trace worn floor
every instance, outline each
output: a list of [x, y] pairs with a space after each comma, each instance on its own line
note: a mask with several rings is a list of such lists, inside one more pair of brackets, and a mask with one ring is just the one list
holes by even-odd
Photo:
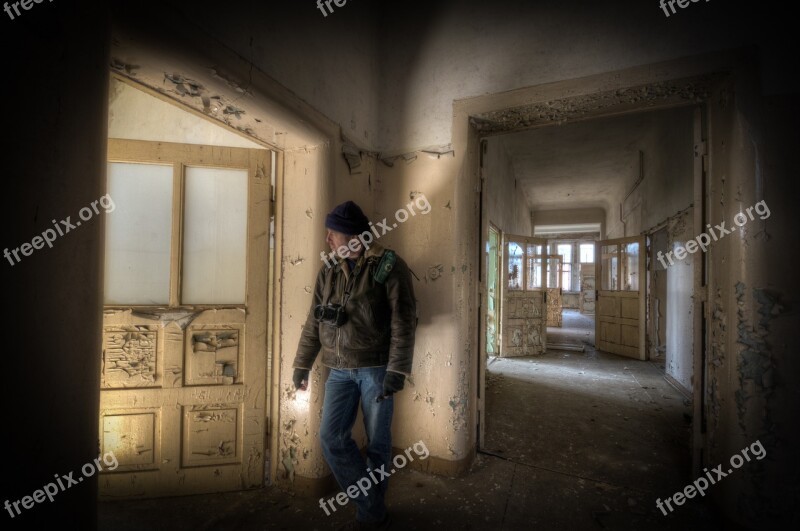
[[[394, 520], [391, 529], [429, 529], [441, 526], [471, 530], [563, 529], [576, 530], [713, 530], [722, 528], [702, 502], [691, 500], [666, 517], [655, 506], [656, 498], [667, 498], [690, 482], [688, 408], [681, 395], [664, 380], [658, 365], [593, 351], [593, 321], [577, 313], [565, 311], [563, 329], [548, 331], [549, 343], [584, 343], [585, 352], [551, 350], [537, 358], [492, 358], [487, 373], [486, 453], [479, 454], [469, 475], [456, 479], [436, 477], [405, 469], [393, 476], [387, 501]], [[316, 530], [336, 529], [353, 516], [351, 507], [326, 517], [316, 500], [301, 499], [272, 488], [262, 490], [165, 499], [101, 503], [98, 510], [101, 531], [156, 530], [237, 530], [291, 529]]]

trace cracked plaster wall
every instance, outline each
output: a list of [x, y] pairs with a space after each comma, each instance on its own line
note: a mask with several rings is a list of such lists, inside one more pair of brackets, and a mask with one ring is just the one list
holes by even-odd
[[261, 149], [265, 147], [222, 127], [216, 125], [146, 93], [129, 84], [112, 78], [110, 84], [108, 138], [120, 138], [136, 140], [156, 141], [207, 145]]
[[308, 104], [341, 126], [343, 133], [365, 147], [375, 149], [379, 103], [378, 85], [379, 67], [377, 49], [378, 41], [377, 2], [351, 1], [325, 18], [313, 2], [266, 2], [258, 0], [241, 0], [221, 12], [219, 2], [200, 0], [190, 3], [167, 0], [158, 3], [157, 9], [166, 19], [181, 20], [181, 31], [186, 31], [214, 46], [227, 48], [254, 65], [258, 69], [290, 90], [296, 98]]
[[710, 249], [708, 385], [706, 399], [708, 434], [704, 456], [709, 464], [723, 463], [746, 446], [760, 440], [768, 457], [726, 479], [714, 495], [730, 518], [746, 526], [763, 527], [789, 523], [791, 511], [800, 501], [796, 486], [800, 477], [800, 466], [796, 452], [800, 439], [796, 421], [800, 414], [797, 386], [800, 369], [796, 354], [799, 348], [796, 304], [800, 291], [793, 258], [798, 240], [792, 216], [796, 211], [797, 183], [792, 153], [799, 140], [794, 121], [800, 112], [796, 101], [787, 98], [761, 97], [752, 77], [738, 77], [735, 83], [727, 83], [710, 99], [711, 140], [710, 221], [715, 224], [725, 220], [729, 227], [736, 214], [764, 199], [772, 212], [767, 220], [756, 219], [738, 228]]

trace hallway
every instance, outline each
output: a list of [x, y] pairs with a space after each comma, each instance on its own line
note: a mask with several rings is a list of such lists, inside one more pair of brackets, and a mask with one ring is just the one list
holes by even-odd
[[530, 523], [579, 529], [605, 528], [624, 529], [650, 528], [674, 528], [678, 521], [687, 529], [700, 524], [713, 527], [714, 520], [704, 506], [697, 504], [680, 506], [675, 514], [665, 518], [655, 506], [655, 499], [669, 496], [690, 482], [690, 405], [663, 377], [663, 372], [654, 364], [596, 351], [592, 346], [593, 320], [573, 310], [564, 310], [564, 327], [548, 329], [548, 343], [584, 344], [585, 352], [549, 349], [544, 356], [523, 358], [491, 358], [488, 365], [486, 451], [515, 463], [515, 476], [538, 477], [535, 491], [529, 492], [529, 499], [549, 501], [531, 506]]

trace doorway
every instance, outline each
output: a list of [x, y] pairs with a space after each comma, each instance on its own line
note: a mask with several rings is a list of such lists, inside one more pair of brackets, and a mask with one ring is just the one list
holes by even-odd
[[[561, 325], [550, 317], [542, 353], [488, 359], [485, 392], [486, 424], [481, 451], [539, 471], [547, 470], [569, 477], [589, 479], [623, 488], [679, 488], [687, 478], [693, 457], [689, 444], [665, 444], [685, 429], [685, 418], [691, 417], [692, 407], [667, 381], [658, 366], [646, 361], [646, 333], [647, 231], [693, 202], [693, 108], [682, 108], [607, 118], [488, 137], [489, 150], [497, 143], [508, 154], [515, 172], [515, 189], [521, 189], [532, 205], [531, 236], [547, 238], [542, 265], [547, 280], [553, 279], [562, 296]], [[501, 354], [507, 341], [525, 337], [524, 331], [515, 335], [501, 311]], [[493, 168], [485, 168], [484, 175], [497, 175]], [[514, 274], [512, 267], [504, 267], [504, 274]]]

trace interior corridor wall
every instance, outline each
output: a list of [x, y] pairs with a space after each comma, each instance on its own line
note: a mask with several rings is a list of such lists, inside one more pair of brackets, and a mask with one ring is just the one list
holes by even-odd
[[97, 529], [97, 475], [80, 479], [82, 483], [41, 504], [30, 501], [56, 474], [82, 476], [81, 468], [98, 458], [102, 298], [103, 272], [102, 267], [105, 215], [97, 216], [58, 235], [51, 246], [40, 245], [43, 231], [54, 232], [52, 219], [76, 222], [80, 210], [105, 195], [105, 164], [107, 117], [109, 45], [105, 6], [54, 2], [24, 14], [23, 20], [5, 21], [0, 38], [4, 50], [15, 50], [3, 56], [4, 81], [0, 93], [7, 104], [5, 119], [7, 130], [3, 168], [6, 194], [2, 210], [3, 246], [11, 250], [21, 247], [20, 260], [12, 265], [4, 258], [2, 312], [12, 338], [6, 351], [11, 375], [2, 386], [6, 405], [3, 449], [7, 459], [3, 466], [2, 499], [15, 504], [22, 513], [8, 516], [3, 528], [52, 529], [66, 525], [85, 530]]
[[[642, 166], [643, 179], [637, 184], [639, 174], [638, 170], [629, 176], [622, 196], [610, 201], [614, 207], [607, 214], [608, 238], [639, 235], [689, 207], [693, 200], [693, 111], [691, 107], [641, 113], [645, 133], [637, 143], [638, 149], [643, 153]], [[620, 205], [622, 205], [622, 220], [620, 220]]]
[[[743, 526], [754, 528], [788, 528], [795, 522], [799, 500], [795, 482], [800, 472], [800, 429], [796, 421], [800, 416], [798, 392], [800, 337], [797, 333], [798, 319], [792, 309], [793, 301], [800, 299], [800, 287], [793, 252], [800, 245], [795, 217], [798, 186], [794, 153], [800, 140], [796, 126], [800, 113], [796, 98], [764, 96], [753, 64], [722, 84], [709, 100], [709, 136], [708, 223], [735, 229], [709, 248], [707, 387], [705, 410], [707, 417], [707, 435], [703, 455], [706, 466], [729, 462], [732, 456], [757, 443], [762, 444], [766, 457], [729, 475], [711, 494], [729, 519]], [[763, 201], [761, 212], [750, 221], [747, 209]], [[741, 213], [749, 220], [739, 228], [733, 220]]]
[[483, 156], [483, 192], [486, 196], [486, 210], [485, 217], [503, 231], [507, 233], [528, 236], [533, 236], [531, 218], [527, 198], [522, 186], [518, 185], [512, 162], [502, 143], [495, 137], [486, 140]]
[[[694, 384], [693, 349], [693, 329], [694, 268], [699, 267], [702, 257], [694, 254], [689, 254], [682, 260], [675, 259], [673, 264], [666, 260], [666, 298], [665, 302], [666, 320], [666, 335], [665, 372], [686, 390], [691, 392]], [[668, 251], [674, 251], [679, 247], [684, 247], [686, 242], [695, 236], [690, 209], [682, 215], [668, 223]]]

